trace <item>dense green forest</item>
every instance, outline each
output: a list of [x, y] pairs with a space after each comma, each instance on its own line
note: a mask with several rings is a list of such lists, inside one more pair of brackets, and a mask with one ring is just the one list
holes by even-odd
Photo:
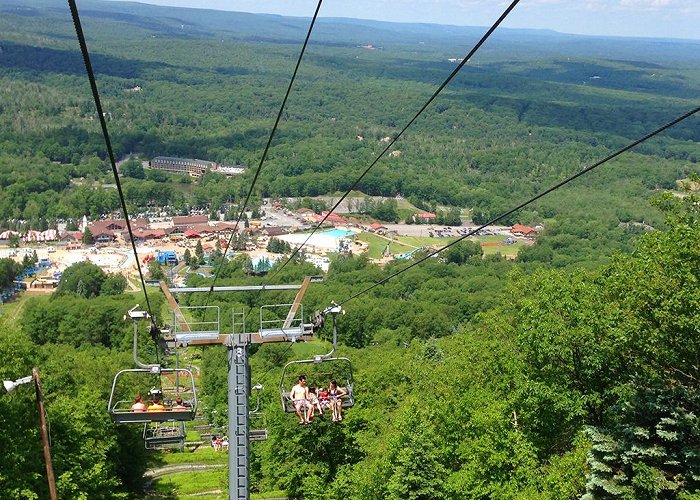
[[[329, 324], [311, 344], [265, 345], [251, 350], [252, 379], [264, 386], [261, 397], [270, 439], [252, 446], [251, 482], [255, 493], [281, 492], [289, 498], [418, 499], [489, 498], [700, 498], [700, 398], [698, 196], [678, 189], [678, 181], [698, 174], [700, 123], [697, 116], [506, 220], [545, 225], [544, 235], [512, 261], [483, 256], [468, 243], [417, 266], [345, 305], [347, 314], [338, 318], [340, 352], [353, 360], [357, 403], [340, 425], [326, 419], [301, 428], [280, 410], [277, 390], [284, 362], [328, 350]], [[357, 188], [368, 195], [405, 196], [417, 205], [467, 208], [476, 222], [490, 218], [697, 105], [700, 88], [700, 43], [692, 41], [610, 40], [532, 31], [500, 30], [395, 146], [402, 154], [382, 159]], [[79, 3], [113, 144], [119, 157], [173, 155], [249, 166], [246, 175], [227, 179], [208, 174], [196, 180], [126, 166], [123, 181], [129, 211], [168, 206], [183, 214], [191, 206], [227, 211], [247, 193], [303, 39], [308, 19], [88, 1]], [[455, 67], [447, 58], [462, 57], [481, 34], [481, 29], [323, 19], [315, 30], [254, 197], [308, 197], [343, 192]], [[26, 297], [0, 307], [0, 377], [13, 380], [41, 368], [60, 498], [142, 498], [146, 470], [175, 455], [145, 452], [140, 428], [112, 425], [105, 409], [114, 373], [131, 365], [131, 324], [122, 317], [144, 295], [126, 292], [123, 280], [80, 263], [64, 273], [53, 297]], [[53, 227], [60, 221], [116, 212], [119, 205], [69, 13], [63, 1], [0, 4], [0, 229]], [[20, 388], [0, 397], [0, 498], [48, 498], [33, 391]], [[312, 284], [303, 303], [307, 314], [347, 298], [406, 266], [397, 262], [380, 268], [364, 257], [336, 257], [323, 283]], [[201, 357], [201, 393], [205, 417], [217, 426], [226, 423], [225, 348], [187, 350], [187, 356]], [[291, 302], [288, 292], [182, 295], [181, 305], [220, 305], [224, 331], [232, 330], [231, 311], [246, 312], [248, 330], [256, 330], [260, 304]], [[224, 263], [217, 284], [259, 284], [240, 258]], [[297, 283], [316, 268], [294, 261], [275, 277], [278, 283]], [[157, 289], [148, 290], [160, 326], [170, 321], [166, 301]], [[165, 362], [145, 330], [139, 338], [144, 360]], [[0, 284], [9, 284], [18, 270], [8, 259], [0, 259]], [[211, 284], [211, 279], [189, 274], [190, 286]], [[225, 489], [225, 470], [217, 470], [217, 485]]]
[[[252, 447], [251, 477], [254, 491], [285, 491], [290, 498], [579, 498], [695, 498], [700, 492], [699, 476], [698, 325], [698, 198], [667, 195], [655, 200], [666, 216], [667, 229], [644, 234], [633, 254], [615, 256], [609, 264], [590, 270], [560, 271], [475, 256], [461, 264], [433, 261], [410, 270], [345, 306], [347, 314], [338, 319], [341, 353], [354, 361], [356, 403], [341, 425], [324, 420], [299, 430], [295, 419], [281, 412], [276, 389], [284, 362], [324, 350], [327, 345], [264, 345], [253, 351], [252, 380], [267, 387], [261, 396], [271, 438]], [[104, 408], [113, 372], [129, 364], [130, 325], [119, 318], [139, 297], [103, 294], [89, 299], [67, 283], [62, 296], [28, 299], [18, 321], [3, 320], [1, 376], [8, 379], [28, 372], [33, 363], [43, 368], [59, 490], [64, 498], [109, 498], [136, 495], [143, 483], [140, 475], [150, 463], [140, 441], [140, 430], [111, 424]], [[6, 498], [43, 498], [45, 489], [33, 411], [31, 390], [0, 397], [4, 459], [0, 468], [0, 486]], [[324, 283], [311, 286], [304, 305], [312, 310], [348, 296], [394, 271], [392, 267], [382, 269], [360, 257], [336, 259]], [[201, 392], [210, 421], [222, 425], [226, 406], [226, 350], [213, 347], [203, 350]], [[217, 294], [212, 303], [230, 310], [253, 310], [261, 299], [255, 294]], [[239, 259], [227, 266], [221, 284], [250, 282]], [[311, 270], [306, 263], [285, 267], [279, 280], [294, 283]], [[145, 331], [140, 339], [146, 360], [156, 357]], [[155, 310], [162, 310], [164, 298], [152, 292]], [[276, 302], [284, 292], [271, 292], [264, 302]], [[193, 294], [187, 304], [199, 304], [204, 298]], [[319, 335], [328, 339], [328, 326]]]

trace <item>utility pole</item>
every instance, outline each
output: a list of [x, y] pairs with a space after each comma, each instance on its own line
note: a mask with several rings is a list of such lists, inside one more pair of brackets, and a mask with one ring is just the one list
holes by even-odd
[[34, 382], [38, 412], [40, 421], [40, 426], [43, 448], [50, 498], [52, 500], [58, 500], [51, 457], [49, 439], [45, 417], [40, 377], [38, 368], [34, 367], [31, 375], [19, 379], [14, 381], [8, 380], [3, 381], [2, 385], [7, 393], [14, 391], [18, 386]]
[[43, 395], [41, 385], [39, 370], [35, 367], [32, 372], [32, 377], [35, 384], [36, 399], [39, 416], [44, 456], [50, 497], [51, 500], [58, 500], [54, 474], [51, 456], [49, 439], [46, 422], [43, 403]]

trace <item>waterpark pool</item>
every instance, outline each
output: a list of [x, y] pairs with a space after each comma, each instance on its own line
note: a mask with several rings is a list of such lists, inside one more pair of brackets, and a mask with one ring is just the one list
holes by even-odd
[[331, 229], [333, 230], [329, 230], [318, 233], [317, 234], [330, 236], [336, 238], [342, 238], [355, 235], [356, 233], [350, 231], [339, 229]]

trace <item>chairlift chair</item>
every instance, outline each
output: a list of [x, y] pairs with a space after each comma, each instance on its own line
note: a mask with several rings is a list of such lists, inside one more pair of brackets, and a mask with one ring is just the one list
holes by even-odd
[[146, 449], [153, 450], [159, 450], [171, 448], [183, 448], [186, 436], [185, 423], [175, 421], [165, 423], [148, 423], [144, 424], [143, 437]]
[[[346, 393], [341, 399], [343, 408], [351, 408], [354, 404], [352, 364], [347, 357], [334, 357], [337, 345], [337, 334], [336, 319], [337, 315], [344, 312], [340, 306], [332, 301], [332, 305], [320, 313], [315, 314], [313, 323], [316, 331], [323, 326], [326, 315], [330, 313], [333, 317], [333, 326], [332, 349], [328, 354], [314, 356], [312, 359], [294, 360], [285, 364], [279, 386], [280, 398], [283, 410], [287, 413], [296, 413], [294, 403], [290, 397], [290, 391], [286, 389], [295, 383], [286, 379], [287, 373], [293, 370], [289, 368], [298, 365], [312, 365], [306, 370], [307, 380], [313, 383], [327, 383], [334, 379], [338, 382], [338, 386], [343, 388]], [[332, 370], [323, 372], [313, 367], [325, 365], [327, 368], [329, 363], [334, 365]], [[297, 376], [302, 373], [301, 367], [297, 367], [294, 375]]]
[[[345, 357], [329, 357], [317, 356], [312, 359], [294, 360], [285, 364], [280, 382], [279, 391], [283, 410], [287, 413], [295, 413], [294, 403], [291, 399], [289, 389], [298, 375], [304, 373], [310, 382], [326, 384], [332, 379], [336, 379], [339, 387], [343, 388], [347, 393], [342, 399], [342, 408], [351, 408], [354, 404], [352, 365], [349, 359]], [[318, 366], [323, 365], [328, 368], [328, 364], [333, 364], [334, 368], [322, 371], [306, 368], [302, 369], [304, 365]]]
[[249, 441], [262, 441], [268, 439], [268, 433], [266, 417], [263, 412], [250, 412], [250, 421], [251, 427], [249, 431]]
[[255, 409], [249, 412], [249, 430], [248, 437], [250, 441], [260, 441], [268, 439], [267, 419], [264, 413], [260, 408], [260, 392], [263, 388], [262, 384], [257, 384], [253, 387], [257, 392], [256, 405]]
[[[193, 373], [188, 369], [169, 369], [156, 366], [149, 368], [126, 369], [118, 372], [114, 379], [108, 405], [108, 411], [113, 422], [139, 424], [155, 422], [177, 422], [194, 420], [197, 407], [197, 399]], [[134, 387], [160, 387], [163, 394], [162, 402], [166, 409], [162, 411], [131, 411], [132, 402], [132, 395], [123, 384], [119, 385], [120, 380], [131, 379], [134, 383], [127, 388], [133, 392]], [[173, 409], [172, 404], [178, 396], [182, 397], [185, 404], [185, 409]], [[173, 387], [170, 382], [177, 379], [177, 384]], [[142, 389], [142, 393], [149, 392]]]
[[[150, 318], [149, 312], [142, 310], [137, 310], [137, 304], [128, 311], [128, 317], [134, 321], [133, 345], [133, 354], [134, 362], [139, 368], [121, 370], [116, 375], [113, 382], [107, 409], [113, 422], [118, 423], [145, 424], [156, 422], [179, 422], [192, 420], [196, 417], [197, 399], [193, 373], [190, 369], [168, 368], [163, 368], [159, 365], [145, 364], [138, 359], [138, 321]], [[135, 394], [146, 394], [150, 388], [155, 388], [164, 408], [160, 411], [132, 411], [132, 399]], [[154, 339], [159, 338], [159, 331], [155, 323], [151, 322], [150, 332]], [[179, 397], [183, 398], [184, 407], [174, 408], [173, 403]]]

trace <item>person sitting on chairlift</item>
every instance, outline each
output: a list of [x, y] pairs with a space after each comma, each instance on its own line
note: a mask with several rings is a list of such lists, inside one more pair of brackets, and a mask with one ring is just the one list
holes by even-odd
[[334, 422], [343, 420], [342, 413], [342, 397], [347, 395], [347, 391], [344, 387], [339, 387], [336, 380], [331, 380], [329, 388], [329, 395], [331, 402], [331, 406], [333, 413], [333, 420]]
[[307, 409], [308, 389], [306, 386], [306, 379], [305, 375], [300, 375], [298, 379], [298, 383], [294, 386], [290, 392], [290, 398], [293, 402], [296, 413], [300, 420], [298, 425], [302, 425], [310, 423], [307, 414]]
[[328, 389], [324, 387], [320, 387], [318, 392], [319, 410], [322, 415], [324, 410], [329, 410], [331, 407], [330, 399]]
[[161, 402], [160, 398], [158, 397], [154, 397], [152, 403], [147, 409], [148, 412], [160, 412], [165, 411], [165, 407]]
[[175, 403], [172, 408], [172, 410], [177, 411], [185, 411], [189, 409], [184, 405], [182, 398], [178, 396], [175, 401]]
[[312, 422], [315, 414], [315, 410], [318, 409], [319, 415], [323, 414], [316, 391], [316, 387], [310, 387], [308, 395], [308, 421]]
[[131, 411], [136, 412], [145, 412], [147, 409], [146, 405], [143, 403], [141, 395], [137, 395], [135, 398], [135, 402], [134, 403], [131, 407]]

